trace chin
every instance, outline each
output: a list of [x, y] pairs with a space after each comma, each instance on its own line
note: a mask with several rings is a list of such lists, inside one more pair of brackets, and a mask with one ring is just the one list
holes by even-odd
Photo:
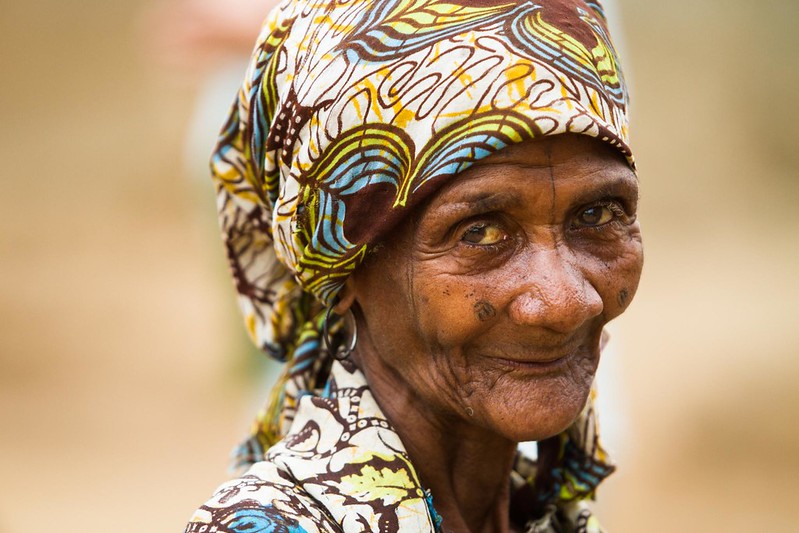
[[515, 442], [540, 441], [558, 434], [567, 429], [581, 413], [586, 403], [590, 392], [591, 382], [578, 384], [571, 382], [564, 387], [561, 379], [549, 384], [539, 384], [531, 392], [528, 388], [526, 394], [498, 395], [484, 403], [485, 413], [494, 431], [506, 438]]

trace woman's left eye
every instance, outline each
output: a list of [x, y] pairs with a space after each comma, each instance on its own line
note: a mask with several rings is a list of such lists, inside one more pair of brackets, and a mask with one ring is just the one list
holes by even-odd
[[621, 207], [614, 203], [605, 203], [601, 204], [593, 205], [582, 210], [577, 215], [576, 220], [574, 225], [578, 227], [598, 227], [609, 223], [616, 219], [624, 216], [624, 212]]
[[499, 243], [507, 239], [507, 234], [495, 224], [481, 223], [470, 226], [462, 235], [461, 240], [473, 245], [487, 246]]

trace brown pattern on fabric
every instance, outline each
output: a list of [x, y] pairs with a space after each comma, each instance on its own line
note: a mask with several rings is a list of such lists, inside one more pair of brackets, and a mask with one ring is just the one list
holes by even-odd
[[[211, 499], [196, 512], [186, 531], [190, 533], [209, 532], [231, 533], [284, 531], [295, 532], [328, 531], [437, 532], [437, 514], [433, 506], [435, 496], [424, 490], [397, 433], [379, 409], [361, 372], [347, 361], [333, 364], [330, 382], [325, 389], [300, 400], [294, 424], [284, 440], [269, 449], [265, 460], [255, 463], [244, 476], [222, 486]], [[549, 495], [544, 502], [533, 484], [540, 466], [519, 453], [512, 475], [511, 519], [526, 530], [547, 533], [581, 531], [595, 533], [602, 531], [583, 499]], [[583, 437], [592, 441], [594, 435], [589, 431]], [[594, 460], [583, 455], [580, 460]], [[585, 422], [585, 412], [579, 422]]]
[[248, 74], [221, 140], [212, 165], [218, 185], [221, 222], [249, 331], [260, 347], [280, 358], [290, 358], [302, 325], [314, 317], [320, 308], [299, 304], [303, 291], [329, 303], [343, 282], [377, 242], [441, 184], [476, 161], [512, 143], [544, 135], [572, 132], [596, 137], [614, 146], [633, 162], [627, 143], [626, 90], [602, 17], [593, 4], [574, 0], [540, 3], [422, 2], [417, 0], [326, 2], [287, 1], [265, 24]]
[[[378, 410], [371, 422], [350, 411], [357, 400], [372, 398], [366, 387], [308, 397], [326, 383], [332, 360], [320, 341], [325, 307], [371, 250], [419, 204], [472, 164], [509, 145], [544, 136], [572, 133], [597, 138], [620, 152], [635, 167], [628, 143], [626, 87], [597, 2], [577, 0], [523, 2], [389, 0], [287, 0], [271, 14], [260, 34], [251, 63], [212, 160], [223, 237], [249, 335], [271, 356], [289, 363], [237, 458], [242, 465], [262, 460], [250, 471], [264, 481], [253, 498], [265, 506], [263, 518], [247, 503], [238, 515], [225, 514], [219, 501], [205, 509], [214, 527], [231, 529], [236, 519], [270, 532], [271, 508], [279, 503], [281, 512], [295, 505], [308, 510], [320, 531], [336, 522], [349, 531], [396, 524], [410, 532], [433, 527], [427, 505], [411, 466], [401, 469], [396, 459], [407, 460], [400, 441]], [[551, 460], [541, 467], [538, 485], [528, 476], [535, 502], [536, 530], [553, 531], [561, 515], [573, 523], [600, 480], [610, 472], [609, 462], [596, 438], [591, 401], [574, 426], [556, 438]], [[364, 479], [383, 492], [381, 507], [354, 502]], [[363, 473], [371, 461], [382, 465], [371, 478]], [[361, 472], [344, 475], [344, 464], [360, 464]], [[280, 522], [282, 528], [311, 526], [296, 516], [297, 523]], [[340, 338], [341, 323], [333, 321], [330, 333]], [[367, 425], [351, 429], [350, 416]], [[586, 530], [599, 530], [592, 517]], [[289, 438], [269, 449], [286, 434]]]

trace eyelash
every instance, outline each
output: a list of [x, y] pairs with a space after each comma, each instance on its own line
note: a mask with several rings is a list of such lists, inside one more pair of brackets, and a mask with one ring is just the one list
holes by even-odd
[[[458, 242], [472, 250], [487, 252], [496, 252], [504, 249], [514, 241], [510, 233], [505, 230], [503, 225], [495, 220], [487, 220], [481, 217], [476, 220], [468, 221], [457, 233], [459, 237]], [[613, 219], [606, 223], [596, 226], [582, 226], [573, 224], [570, 230], [581, 232], [587, 231], [600, 232], [611, 230], [630, 223], [635, 218], [629, 216], [621, 201], [617, 200], [602, 200], [583, 206], [578, 209], [576, 216], [589, 209], [597, 207], [604, 207], [610, 210], [613, 215]], [[465, 238], [470, 231], [476, 228], [484, 228], [491, 225], [496, 225], [505, 233], [506, 237], [497, 243], [480, 245], [468, 242]]]
[[600, 225], [594, 226], [586, 225], [588, 226], [573, 225], [571, 230], [584, 231], [588, 230], [598, 232], [605, 231], [609, 229], [614, 229], [622, 224], [630, 224], [629, 216], [619, 200], [602, 200], [582, 207], [577, 211], [577, 216], [589, 209], [597, 207], [605, 207], [609, 209], [614, 216], [614, 218], [608, 222]]
[[[499, 251], [507, 247], [513, 240], [509, 233], [503, 228], [502, 224], [495, 221], [481, 220], [468, 222], [463, 229], [458, 231], [459, 237], [458, 242], [462, 245], [466, 246], [470, 249], [477, 251], [492, 252]], [[472, 230], [477, 228], [481, 229], [492, 225], [498, 227], [506, 235], [503, 239], [495, 243], [489, 244], [476, 244], [465, 240], [466, 235]]]

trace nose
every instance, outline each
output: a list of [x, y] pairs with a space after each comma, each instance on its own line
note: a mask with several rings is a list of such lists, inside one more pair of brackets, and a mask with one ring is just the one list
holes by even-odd
[[587, 321], [600, 315], [604, 308], [602, 299], [596, 289], [586, 277], [573, 253], [560, 247], [555, 247], [545, 250], [530, 251], [527, 260], [521, 265], [522, 273], [517, 293], [511, 302], [509, 309], [511, 319], [517, 324], [541, 327], [555, 332], [567, 334], [575, 331]]

